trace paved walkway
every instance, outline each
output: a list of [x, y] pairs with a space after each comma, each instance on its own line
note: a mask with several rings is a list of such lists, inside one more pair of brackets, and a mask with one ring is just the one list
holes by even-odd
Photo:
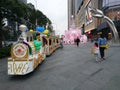
[[120, 84], [119, 86], [120, 80], [120, 74], [119, 70], [120, 66], [120, 62], [119, 58], [120, 54], [120, 47], [116, 46], [110, 45], [110, 47], [107, 51], [106, 49], [106, 60], [98, 63], [96, 63], [94, 58], [91, 54], [91, 48], [93, 44], [89, 43], [90, 44], [84, 44], [80, 45], [80, 47], [66, 45], [64, 48], [64, 49], [56, 51], [51, 57], [47, 58], [47, 60], [46, 65], [47, 63], [49, 67], [44, 67], [43, 66], [42, 71], [50, 71], [49, 79], [44, 82], [45, 85], [47, 82], [47, 87], [44, 87], [41, 89], [46, 90], [120, 90]]
[[[120, 47], [118, 46], [114, 46], [110, 45], [110, 47], [107, 51], [106, 49], [106, 60], [98, 63], [95, 62], [95, 58], [91, 55], [91, 48], [93, 44], [94, 43], [89, 43], [87, 44], [83, 44], [79, 46], [80, 47], [66, 45], [63, 49], [59, 49], [56, 51], [43, 62], [33, 73], [26, 76], [18, 77], [12, 77], [7, 76], [5, 72], [7, 67], [6, 63], [7, 59], [3, 60], [0, 61], [0, 65], [3, 69], [0, 68], [0, 72], [1, 72], [2, 78], [0, 78], [0, 90], [25, 90], [120, 90]], [[3, 74], [2, 72], [3, 70], [4, 72]], [[3, 64], [1, 64], [2, 63], [3, 61]], [[5, 86], [6, 84], [6, 88]]]

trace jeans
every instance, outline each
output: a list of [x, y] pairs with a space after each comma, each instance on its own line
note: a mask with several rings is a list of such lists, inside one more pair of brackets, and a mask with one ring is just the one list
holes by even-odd
[[105, 47], [100, 47], [99, 50], [100, 48], [100, 52], [101, 58], [104, 58], [105, 54], [104, 50], [105, 52]]

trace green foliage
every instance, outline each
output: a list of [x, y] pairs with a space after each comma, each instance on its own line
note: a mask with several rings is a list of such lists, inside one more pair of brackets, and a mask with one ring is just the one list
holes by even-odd
[[0, 49], [0, 58], [2, 58], [10, 56], [11, 45], [9, 45], [9, 46], [1, 48]]
[[[34, 5], [33, 5], [30, 3], [27, 5], [23, 3], [18, 1], [19, 0], [0, 0], [0, 37], [1, 35], [0, 40], [0, 47], [2, 47], [2, 43], [1, 43], [3, 40], [3, 38], [8, 37], [10, 36], [4, 35], [2, 34], [4, 33], [3, 26], [5, 25], [2, 20], [4, 19], [2, 18], [7, 18], [7, 20], [11, 22], [12, 20], [12, 22], [16, 22], [17, 20], [17, 23], [21, 24], [25, 24], [28, 28], [29, 29], [34, 29], [36, 26], [36, 18], [37, 20], [37, 24], [40, 26], [44, 26], [45, 28], [47, 24], [50, 25], [51, 23], [51, 21], [47, 18], [48, 17], [44, 15], [41, 11], [37, 10], [35, 10]], [[51, 31], [51, 29], [49, 26], [49, 30]], [[7, 31], [6, 33], [8, 33]]]
[[20, 18], [24, 18], [26, 20], [30, 19], [29, 20], [29, 22], [35, 25], [36, 21], [37, 18], [38, 22], [38, 25], [41, 26], [46, 26], [46, 24], [51, 22], [41, 11], [37, 10], [35, 10], [34, 5], [33, 5], [30, 3], [27, 5], [23, 3], [18, 1], [19, 0], [1, 0], [0, 2], [0, 6], [6, 9], [7, 10], [9, 10], [10, 12], [7, 11], [7, 13], [8, 14], [4, 15], [3, 16], [13, 20], [13, 21], [17, 21], [16, 20], [20, 23], [21, 23], [20, 20], [21, 22]]

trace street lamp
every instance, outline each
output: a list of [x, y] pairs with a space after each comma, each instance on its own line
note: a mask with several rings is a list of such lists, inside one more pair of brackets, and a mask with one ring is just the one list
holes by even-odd
[[36, 15], [36, 27], [37, 25], [37, 0], [35, 0], [35, 4], [36, 8], [35, 7]]
[[[57, 24], [56, 23], [52, 23], [53, 29], [55, 31], [55, 34], [58, 34], [56, 32], [58, 32], [57, 29]], [[55, 26], [55, 30], [54, 28]]]

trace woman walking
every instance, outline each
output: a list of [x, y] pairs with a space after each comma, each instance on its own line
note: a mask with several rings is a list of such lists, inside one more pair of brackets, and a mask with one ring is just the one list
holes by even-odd
[[99, 39], [98, 37], [98, 43], [100, 52], [101, 58], [101, 60], [105, 60], [105, 47], [106, 49], [107, 39], [102, 35], [101, 34]]

